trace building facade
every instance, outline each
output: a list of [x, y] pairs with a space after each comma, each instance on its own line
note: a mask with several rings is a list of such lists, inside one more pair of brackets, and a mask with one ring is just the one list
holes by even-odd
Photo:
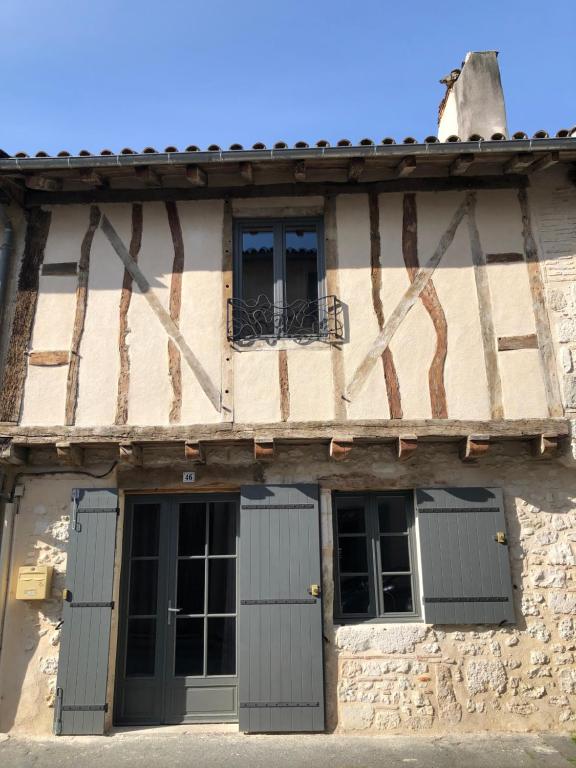
[[75, 734], [105, 732], [115, 725], [231, 721], [247, 732], [567, 729], [576, 717], [575, 479], [570, 420], [576, 406], [576, 245], [575, 138], [566, 130], [556, 136], [508, 134], [495, 53], [472, 54], [447, 78], [438, 139], [284, 146], [155, 152], [0, 157], [4, 244], [0, 271], [3, 305], [0, 416], [3, 522], [0, 562], [0, 731]]

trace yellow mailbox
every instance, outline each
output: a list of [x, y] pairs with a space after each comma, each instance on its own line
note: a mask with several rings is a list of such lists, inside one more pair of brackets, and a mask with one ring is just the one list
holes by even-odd
[[52, 573], [53, 569], [52, 566], [21, 566], [18, 571], [18, 575], [16, 595], [16, 600], [42, 600], [47, 599], [50, 595]]

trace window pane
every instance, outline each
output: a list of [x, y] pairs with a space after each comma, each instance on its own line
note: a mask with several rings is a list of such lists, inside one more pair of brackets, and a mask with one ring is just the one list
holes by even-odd
[[250, 313], [252, 325], [257, 326], [257, 335], [269, 335], [274, 333], [274, 322], [271, 308], [274, 303], [274, 235], [272, 229], [266, 230], [243, 231], [241, 235], [242, 279], [242, 299], [258, 308]]
[[408, 527], [406, 509], [406, 501], [405, 497], [390, 497], [378, 500], [378, 509], [380, 533], [406, 532]]
[[409, 545], [407, 536], [380, 536], [381, 559], [382, 571], [410, 571]]
[[318, 248], [316, 227], [288, 227], [285, 231], [285, 266], [286, 272], [285, 299], [288, 306], [287, 313], [287, 334], [297, 335], [301, 331], [309, 333], [318, 330], [318, 309], [315, 303], [318, 298]]
[[134, 506], [133, 514], [132, 535], [132, 557], [147, 556], [154, 556], [158, 555], [159, 538], [159, 517], [160, 505], [156, 504], [138, 504]]
[[232, 617], [225, 618], [208, 618], [208, 629], [207, 640], [208, 644], [207, 665], [207, 675], [234, 675], [236, 671], [235, 659], [236, 651], [236, 619]]
[[198, 675], [203, 675], [204, 622], [204, 618], [177, 618], [176, 623], [175, 671], [175, 676]]
[[204, 614], [204, 603], [205, 559], [193, 560], [179, 560], [178, 567], [177, 606], [182, 614]]
[[339, 559], [341, 572], [355, 573], [362, 573], [368, 571], [367, 560], [367, 549], [365, 536], [357, 537], [339, 537]]
[[382, 579], [382, 583], [384, 602], [384, 608], [385, 612], [413, 612], [413, 606], [411, 580], [410, 575], [396, 576], [383, 575]]
[[156, 623], [156, 619], [129, 619], [128, 624], [128, 629], [126, 659], [126, 676], [136, 676], [153, 675], [155, 667], [155, 655]]
[[215, 559], [209, 561], [209, 582], [208, 613], [236, 613], [236, 582], [235, 578], [236, 564], [236, 559]]
[[152, 615], [156, 613], [157, 599], [157, 584], [158, 562], [155, 558], [154, 560], [135, 560], [131, 562], [130, 578], [129, 615]]
[[180, 556], [205, 555], [206, 524], [206, 505], [202, 503], [188, 503], [180, 505], [178, 553]]
[[362, 614], [368, 612], [369, 602], [370, 598], [369, 593], [369, 579], [367, 574], [358, 576], [341, 576], [340, 583], [341, 608], [343, 614]]
[[339, 533], [361, 533], [365, 532], [365, 523], [364, 504], [359, 501], [355, 502], [351, 501], [338, 504], [338, 529]]
[[235, 504], [230, 502], [215, 503], [210, 505], [210, 525], [209, 554], [216, 555], [235, 554], [236, 550], [236, 513]]

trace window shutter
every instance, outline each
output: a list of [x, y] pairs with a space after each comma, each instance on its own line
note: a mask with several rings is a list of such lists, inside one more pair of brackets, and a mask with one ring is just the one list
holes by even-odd
[[114, 560], [118, 501], [117, 492], [112, 489], [73, 489], [66, 578], [66, 589], [63, 610], [56, 697], [54, 730], [57, 735], [103, 734], [105, 715], [108, 705], [106, 701], [109, 646], [113, 588]]
[[322, 616], [321, 598], [312, 585], [320, 585], [320, 557], [318, 487], [314, 485], [281, 486], [255, 485], [241, 488], [240, 538], [239, 675], [239, 727], [243, 732], [289, 732], [322, 731], [324, 727]]
[[447, 624], [466, 624], [477, 623], [500, 624], [515, 622], [508, 550], [505, 537], [503, 543], [497, 542], [497, 533], [506, 533], [501, 489], [489, 488], [444, 488], [440, 489], [417, 489], [416, 500], [419, 516], [419, 526], [425, 618], [428, 623]]

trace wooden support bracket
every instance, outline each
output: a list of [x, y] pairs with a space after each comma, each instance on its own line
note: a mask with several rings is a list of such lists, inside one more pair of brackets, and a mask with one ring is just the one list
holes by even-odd
[[240, 175], [244, 181], [249, 184], [253, 184], [253, 166], [251, 162], [241, 162], [239, 165], [239, 169]]
[[186, 461], [190, 463], [203, 464], [205, 463], [205, 456], [203, 448], [200, 442], [196, 441], [186, 441], [184, 445], [184, 453]]
[[463, 153], [456, 158], [450, 166], [449, 173], [452, 176], [459, 176], [464, 175], [474, 162], [475, 161], [475, 157], [473, 153]]
[[544, 170], [559, 162], [560, 156], [558, 151], [554, 151], [549, 153], [548, 153], [537, 160], [527, 169], [527, 172], [531, 174], [532, 173]]
[[294, 166], [294, 177], [295, 181], [300, 182], [305, 182], [307, 175], [306, 163], [302, 160], [295, 163]]
[[347, 437], [336, 437], [331, 439], [329, 453], [331, 459], [338, 461], [346, 459], [349, 455], [353, 447], [353, 437]]
[[275, 447], [273, 437], [268, 438], [260, 438], [254, 440], [254, 459], [257, 461], [270, 461], [274, 459]]
[[460, 459], [465, 462], [471, 462], [483, 457], [487, 454], [490, 448], [490, 437], [482, 435], [470, 435], [461, 443], [460, 452]]
[[398, 164], [395, 169], [395, 173], [397, 177], [402, 178], [406, 177], [412, 174], [416, 169], [417, 163], [414, 157], [409, 156], [402, 159]]
[[124, 464], [128, 464], [135, 467], [141, 467], [143, 464], [143, 449], [141, 445], [137, 445], [131, 442], [120, 442], [118, 446], [119, 450], [119, 461]]
[[416, 435], [401, 435], [397, 440], [397, 450], [396, 452], [398, 461], [405, 461], [411, 458], [414, 454], [418, 445], [418, 439]]
[[25, 177], [25, 186], [29, 189], [39, 191], [54, 192], [60, 190], [62, 187], [62, 183], [60, 179], [49, 178], [42, 176], [30, 175]]
[[364, 158], [355, 158], [350, 161], [348, 168], [348, 181], [358, 181], [364, 173], [365, 167], [365, 162]]
[[68, 441], [63, 441], [61, 442], [56, 442], [55, 445], [58, 460], [65, 464], [75, 466], [82, 466], [84, 463], [84, 450], [82, 446]]
[[531, 152], [519, 153], [503, 165], [503, 170], [505, 174], [522, 173], [535, 162], [535, 155]]
[[205, 172], [198, 166], [192, 165], [188, 165], [185, 172], [187, 181], [192, 185], [199, 187], [206, 186], [207, 182], [207, 176]]
[[531, 442], [532, 455], [539, 458], [550, 458], [559, 454], [560, 448], [560, 439], [554, 435], [541, 434], [536, 438], [534, 438]]
[[158, 173], [155, 170], [148, 166], [137, 166], [133, 169], [138, 180], [148, 187], [162, 187], [162, 180]]
[[26, 446], [15, 444], [12, 440], [1, 445], [0, 450], [0, 464], [21, 465], [26, 464], [28, 451]]
[[91, 168], [79, 169], [79, 180], [84, 184], [88, 186], [97, 187], [106, 187], [107, 183], [106, 179], [100, 174]]

